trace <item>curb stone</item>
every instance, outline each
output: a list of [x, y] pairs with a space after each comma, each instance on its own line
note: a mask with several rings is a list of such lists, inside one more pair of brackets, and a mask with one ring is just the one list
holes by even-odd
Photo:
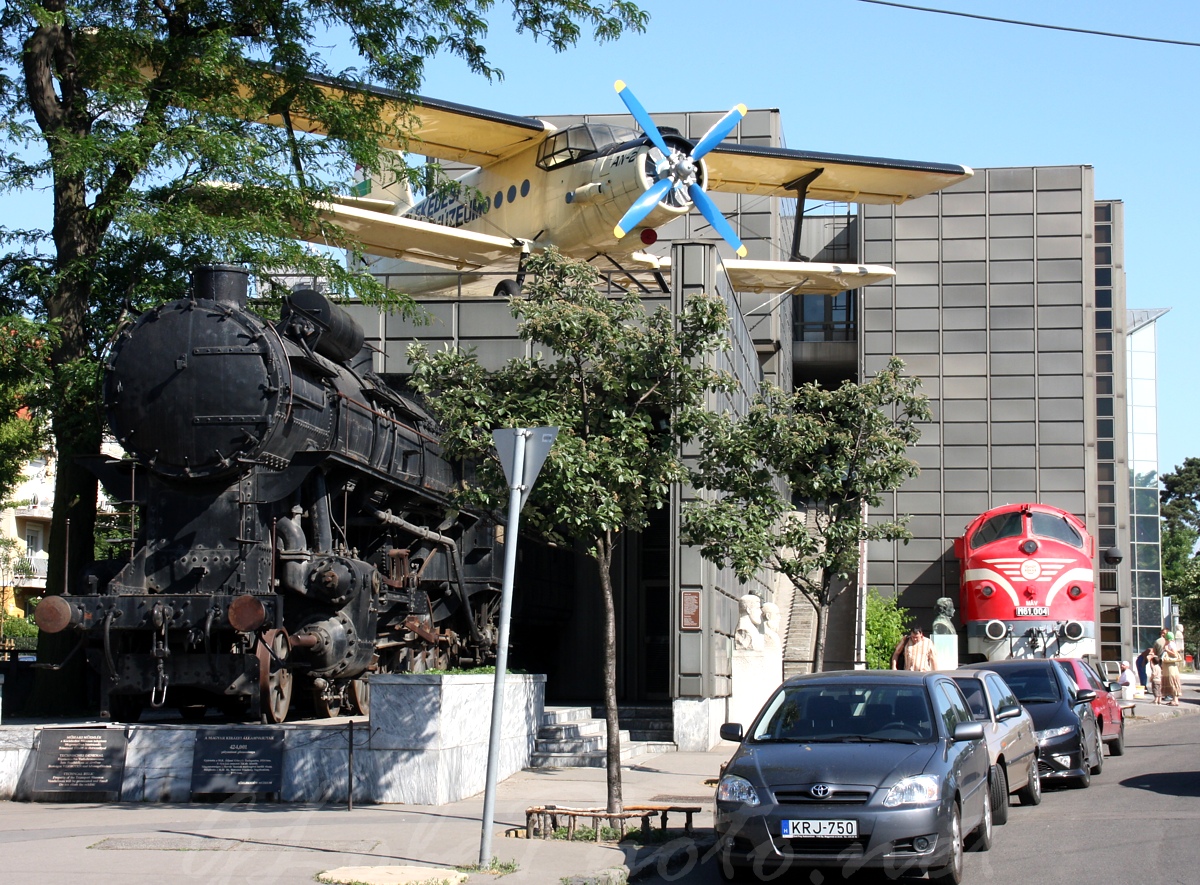
[[564, 885], [626, 885], [629, 879], [628, 871], [622, 867], [615, 867], [588, 874], [568, 877], [564, 877], [559, 881]]

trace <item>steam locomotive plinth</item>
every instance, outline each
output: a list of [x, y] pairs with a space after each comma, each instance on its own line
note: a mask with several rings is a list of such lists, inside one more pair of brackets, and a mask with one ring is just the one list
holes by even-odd
[[[489, 716], [494, 676], [487, 675], [414, 674], [372, 677], [373, 704], [371, 717], [343, 717], [268, 725], [175, 722], [124, 724], [82, 721], [47, 724], [6, 724], [0, 727], [0, 799], [78, 801], [82, 794], [112, 793], [106, 800], [125, 802], [190, 802], [215, 793], [251, 792], [268, 795], [283, 803], [346, 803], [352, 781], [354, 802], [442, 805], [483, 791], [487, 757]], [[544, 704], [545, 675], [509, 675], [505, 690], [506, 714], [500, 756], [502, 779], [529, 765]], [[39, 772], [58, 764], [41, 752], [66, 731], [114, 754], [110, 783], [103, 783], [105, 771], [87, 772], [93, 778], [59, 779], [64, 788], [55, 795]], [[270, 760], [250, 756], [247, 735], [277, 740], [281, 755], [277, 789], [212, 790], [213, 777], [220, 774], [220, 751], [210, 751], [207, 767], [196, 764], [209, 745], [226, 741], [233, 776], [256, 763], [264, 776], [257, 784], [274, 786], [265, 779]], [[94, 763], [98, 753], [85, 746]]]

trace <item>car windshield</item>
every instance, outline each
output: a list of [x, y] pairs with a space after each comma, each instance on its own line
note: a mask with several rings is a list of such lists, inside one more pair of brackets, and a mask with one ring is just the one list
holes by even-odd
[[1022, 704], [1039, 703], [1052, 703], [1060, 701], [1062, 697], [1060, 686], [1048, 667], [1038, 665], [1025, 667], [1005, 667], [1002, 673], [1004, 679], [1008, 684], [1017, 698]]
[[977, 678], [959, 677], [952, 677], [962, 692], [968, 703], [973, 715], [976, 720], [985, 721], [989, 720], [989, 714], [988, 705], [982, 680]]
[[781, 687], [765, 707], [751, 735], [751, 741], [816, 742], [894, 741], [905, 742], [929, 741], [935, 737], [929, 702], [923, 685], [857, 684], [853, 686], [800, 684]]

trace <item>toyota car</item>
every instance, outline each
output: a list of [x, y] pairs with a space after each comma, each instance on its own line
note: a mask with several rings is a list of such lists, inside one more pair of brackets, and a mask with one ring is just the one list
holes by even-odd
[[991, 846], [993, 816], [988, 794], [989, 755], [983, 740], [983, 725], [976, 721], [958, 686], [944, 674], [897, 671], [844, 671], [793, 677], [780, 686], [748, 729], [735, 722], [722, 725], [721, 737], [741, 743], [719, 778], [714, 819], [720, 848], [719, 868], [727, 881], [749, 872], [761, 877], [785, 870], [840, 867], [848, 872], [869, 866], [894, 872], [927, 873], [937, 881], [956, 883], [962, 878], [964, 844], [980, 851]]

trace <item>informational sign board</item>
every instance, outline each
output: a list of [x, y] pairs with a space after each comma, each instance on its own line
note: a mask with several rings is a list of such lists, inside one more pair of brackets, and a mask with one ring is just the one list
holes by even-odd
[[127, 740], [124, 730], [105, 728], [48, 728], [42, 730], [38, 741], [33, 789], [35, 799], [54, 801], [114, 801], [119, 800], [123, 778]]
[[284, 730], [277, 728], [198, 729], [194, 747], [191, 789], [192, 794], [234, 794], [238, 793], [277, 794], [282, 791], [283, 767]]
[[681, 594], [680, 617], [680, 628], [686, 630], [701, 630], [701, 595], [699, 590], [684, 590]]

